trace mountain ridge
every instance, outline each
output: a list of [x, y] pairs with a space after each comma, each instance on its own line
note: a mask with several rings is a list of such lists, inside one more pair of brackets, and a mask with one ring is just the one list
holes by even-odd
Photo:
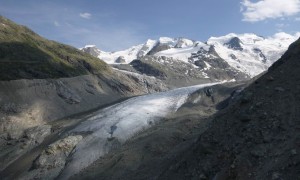
[[226, 110], [211, 118], [212, 121], [208, 129], [194, 143], [188, 151], [181, 152], [169, 165], [168, 169], [160, 175], [159, 179], [188, 179], [205, 177], [207, 179], [292, 179], [299, 178], [299, 167], [300, 163], [299, 148], [299, 129], [300, 125], [299, 116], [299, 104], [300, 100], [299, 91], [300, 87], [299, 84], [300, 80], [298, 74], [300, 65], [299, 61], [300, 53], [300, 38], [297, 41], [290, 45], [288, 51], [277, 61], [269, 68], [268, 72], [254, 82], [242, 92], [239, 99]]
[[[281, 32], [265, 38], [251, 33], [239, 34], [231, 33], [224, 36], [210, 38], [205, 42], [198, 41], [185, 38], [177, 38], [161, 37], [157, 40], [148, 39], [145, 43], [120, 51], [110, 52], [101, 51], [94, 45], [88, 45], [81, 49], [82, 51], [87, 52], [98, 58], [102, 59], [109, 64], [128, 64], [136, 59], [140, 59], [145, 56], [164, 57], [172, 58], [174, 60], [181, 61], [195, 65], [199, 67], [195, 61], [202, 61], [203, 66], [199, 68], [202, 69], [211, 67], [208, 55], [213, 57], [217, 54], [219, 58], [228, 63], [231, 67], [252, 77], [257, 75], [264, 71], [276, 61], [287, 49], [290, 44], [300, 37], [300, 33], [296, 33], [293, 35]], [[214, 53], [208, 50], [214, 48]], [[206, 61], [202, 60], [205, 56]], [[197, 54], [201, 56], [194, 56]], [[204, 51], [200, 53], [199, 51]]]
[[45, 39], [25, 26], [19, 25], [8, 19], [0, 15], [0, 73], [0, 80], [32, 79], [60, 78], [65, 77], [72, 77], [81, 75], [105, 73], [109, 71], [109, 67], [107, 64], [100, 60], [71, 46]]

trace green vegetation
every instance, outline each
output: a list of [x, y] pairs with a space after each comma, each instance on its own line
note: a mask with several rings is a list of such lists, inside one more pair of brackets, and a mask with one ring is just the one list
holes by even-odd
[[29, 79], [37, 78], [41, 79], [46, 78], [51, 78], [70, 77], [92, 73], [95, 74], [100, 74], [105, 72], [109, 69], [107, 64], [96, 58], [73, 47], [48, 40], [38, 35], [26, 27], [24, 26], [18, 25], [11, 21], [5, 18], [0, 16], [0, 80], [11, 80], [24, 78]]

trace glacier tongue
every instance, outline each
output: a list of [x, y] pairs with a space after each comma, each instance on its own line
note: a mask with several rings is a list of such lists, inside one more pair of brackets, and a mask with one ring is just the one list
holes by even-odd
[[150, 127], [158, 121], [170, 113], [175, 112], [186, 100], [191, 93], [197, 90], [205, 87], [214, 85], [219, 83], [211, 83], [194, 86], [181, 88], [165, 92], [147, 95], [136, 97], [101, 110], [96, 113], [96, 115], [83, 122], [69, 132], [71, 133], [80, 134], [88, 134], [76, 147], [75, 151], [72, 156], [70, 161], [66, 166], [60, 177], [60, 178], [65, 179], [77, 173], [84, 168], [88, 166], [100, 157], [106, 154], [116, 146], [123, 144], [128, 139], [138, 132]]

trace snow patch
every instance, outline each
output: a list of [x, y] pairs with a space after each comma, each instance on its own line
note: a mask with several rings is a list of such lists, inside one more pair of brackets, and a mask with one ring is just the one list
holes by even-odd
[[188, 59], [191, 57], [191, 53], [196, 52], [201, 48], [199, 46], [195, 47], [191, 46], [193, 47], [177, 48], [173, 48], [163, 51], [156, 53], [155, 56], [161, 56], [172, 57], [173, 59], [182, 61], [188, 63]]
[[202, 62], [204, 62], [206, 66], [205, 70], [209, 70], [211, 67], [211, 65], [205, 61]]
[[96, 45], [87, 45], [83, 48], [91, 48], [96, 47]]
[[112, 68], [113, 70], [121, 72], [125, 74], [131, 75], [132, 76], [141, 77], [142, 78], [147, 77], [153, 79], [157, 79], [153, 76], [148, 76], [144, 74], [141, 74], [137, 73], [124, 70], [121, 70], [116, 68]]
[[158, 41], [160, 42], [158, 43], [165, 44], [174, 44], [175, 42], [173, 38], [165, 37], [160, 37]]

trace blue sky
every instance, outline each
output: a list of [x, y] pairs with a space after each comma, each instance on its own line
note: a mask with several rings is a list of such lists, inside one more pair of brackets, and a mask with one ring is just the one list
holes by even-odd
[[196, 40], [206, 41], [209, 37], [225, 35], [229, 33], [254, 33], [264, 36], [270, 36], [281, 31], [293, 34], [300, 30], [300, 0], [187, 0], [121, 0], [25, 0], [0, 0], [0, 14], [16, 22], [27, 26], [44, 37], [78, 47], [81, 47], [87, 44], [95, 44], [98, 48], [108, 51], [112, 51], [124, 49], [144, 42], [148, 39], [156, 39], [161, 36], [176, 37], [184, 37]]

